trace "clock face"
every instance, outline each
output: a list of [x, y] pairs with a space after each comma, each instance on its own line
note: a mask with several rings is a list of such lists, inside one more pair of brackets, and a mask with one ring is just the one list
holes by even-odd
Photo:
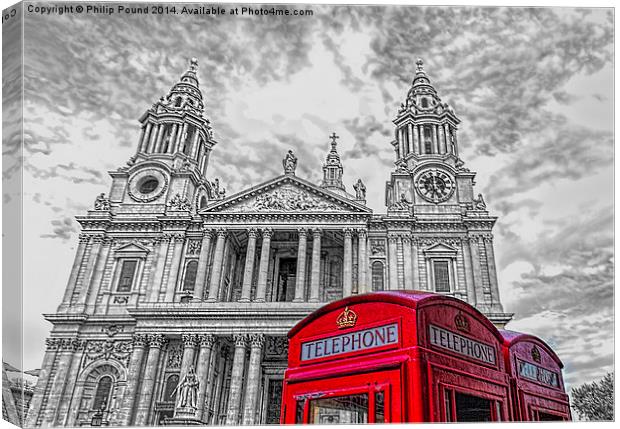
[[155, 169], [145, 169], [147, 170], [142, 170], [133, 175], [129, 180], [128, 192], [131, 198], [140, 202], [150, 202], [160, 197], [168, 186], [168, 180], [166, 175], [162, 171]]
[[446, 201], [451, 196], [454, 191], [454, 183], [450, 176], [442, 170], [436, 169], [429, 169], [424, 171], [418, 176], [415, 187], [419, 195], [426, 200], [435, 203]]

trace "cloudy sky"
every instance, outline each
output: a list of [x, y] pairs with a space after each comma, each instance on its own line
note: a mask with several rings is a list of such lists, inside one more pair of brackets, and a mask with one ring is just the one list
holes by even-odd
[[178, 79], [192, 56], [199, 59], [199, 79], [217, 141], [209, 169], [209, 179], [220, 178], [229, 195], [281, 174], [281, 159], [289, 148], [299, 157], [298, 176], [318, 181], [331, 132], [337, 132], [348, 190], [359, 177], [367, 184], [369, 204], [378, 214], [384, 211], [384, 187], [393, 166], [392, 121], [411, 84], [417, 57], [424, 58], [425, 68], [443, 100], [451, 104], [462, 121], [459, 132], [460, 153], [467, 167], [477, 172], [477, 192], [482, 192], [492, 213], [500, 217], [494, 235], [504, 309], [516, 313], [510, 328], [534, 333], [548, 341], [564, 361], [566, 382], [572, 385], [599, 378], [613, 367], [613, 17], [610, 9], [312, 6], [313, 17], [102, 15], [26, 16], [25, 35], [24, 235], [25, 369], [40, 366], [49, 325], [40, 314], [54, 312], [62, 297], [74, 255], [79, 227], [73, 218], [90, 208], [97, 194], [109, 191], [110, 179], [106, 172], [123, 165], [134, 152], [139, 130], [137, 118]]

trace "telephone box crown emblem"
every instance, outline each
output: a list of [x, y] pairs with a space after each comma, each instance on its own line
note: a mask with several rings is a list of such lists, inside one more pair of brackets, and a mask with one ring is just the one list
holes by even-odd
[[469, 321], [464, 315], [460, 313], [455, 316], [454, 322], [457, 329], [461, 331], [468, 332], [470, 331], [470, 326]]
[[337, 326], [341, 329], [355, 326], [358, 317], [356, 313], [352, 310], [347, 307], [339, 315], [336, 320]]

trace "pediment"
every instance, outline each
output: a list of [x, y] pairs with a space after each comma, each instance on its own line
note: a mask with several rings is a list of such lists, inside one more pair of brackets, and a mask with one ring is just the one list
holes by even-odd
[[140, 244], [135, 242], [131, 242], [131, 243], [126, 244], [119, 247], [115, 250], [115, 253], [121, 253], [125, 254], [130, 253], [148, 253], [149, 251], [148, 249]]
[[431, 246], [425, 249], [424, 252], [429, 253], [456, 253], [457, 251], [458, 250], [446, 244], [442, 243], [438, 243], [436, 244]]
[[284, 175], [254, 187], [231, 196], [204, 209], [200, 213], [296, 213], [372, 213], [371, 209], [358, 202], [351, 200], [292, 175]]

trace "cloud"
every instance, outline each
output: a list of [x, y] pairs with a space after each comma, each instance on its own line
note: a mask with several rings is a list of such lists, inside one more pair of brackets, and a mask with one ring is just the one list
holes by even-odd
[[53, 233], [51, 234], [48, 233], [39, 235], [42, 238], [62, 239], [65, 242], [74, 237], [78, 232], [76, 227], [75, 222], [71, 217], [64, 217], [61, 219], [55, 219], [50, 222], [53, 228]]

